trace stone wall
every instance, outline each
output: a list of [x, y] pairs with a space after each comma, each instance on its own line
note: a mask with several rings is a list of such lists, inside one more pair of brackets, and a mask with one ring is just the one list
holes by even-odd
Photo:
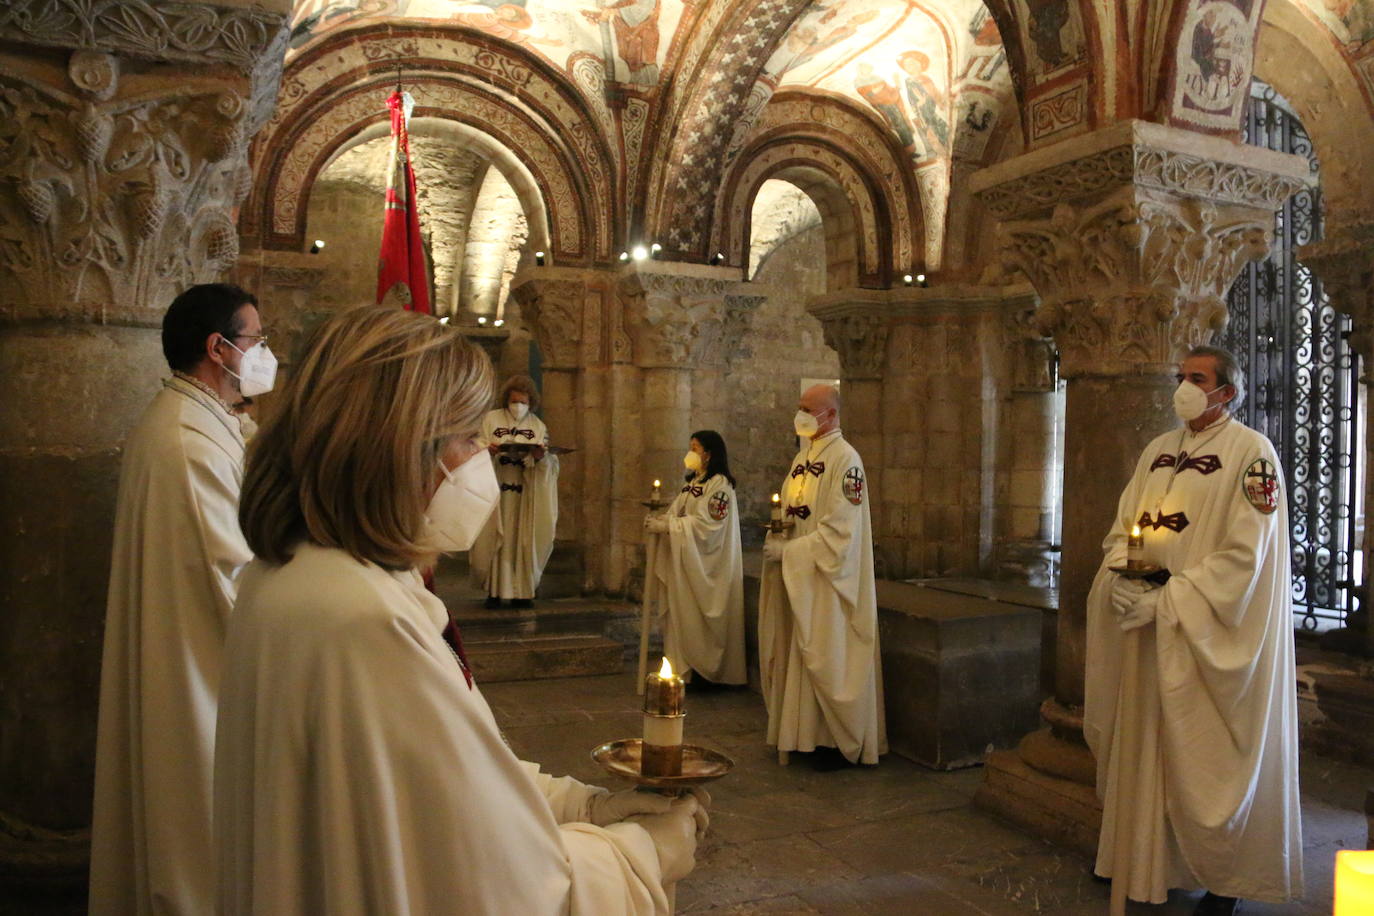
[[[727, 298], [727, 319], [720, 346], [693, 380], [692, 429], [713, 428], [722, 434], [729, 448], [732, 471], [736, 477], [745, 541], [761, 540], [762, 532], [750, 524], [766, 520], [771, 494], [778, 490], [798, 445], [792, 430], [792, 420], [803, 379], [838, 379], [838, 357], [824, 342], [820, 322], [805, 312], [806, 300], [826, 290], [824, 230], [817, 224], [783, 240], [767, 254], [755, 279], [741, 288], [748, 294]], [[666, 473], [676, 477], [676, 467]]]

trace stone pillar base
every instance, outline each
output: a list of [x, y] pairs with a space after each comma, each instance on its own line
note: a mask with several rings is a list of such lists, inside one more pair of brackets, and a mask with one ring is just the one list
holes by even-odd
[[1101, 805], [1092, 786], [1046, 774], [1028, 765], [1021, 757], [1019, 751], [998, 751], [989, 755], [985, 767], [985, 778], [973, 800], [976, 806], [1049, 841], [1092, 855], [1096, 853], [1102, 813]]
[[1081, 712], [1049, 698], [1042, 703], [1040, 712], [1047, 726], [1024, 736], [1014, 752], [999, 751], [988, 756], [983, 783], [975, 797], [975, 804], [1045, 839], [1092, 855], [1096, 852], [1103, 808], [1095, 790], [1096, 760], [1083, 740]]

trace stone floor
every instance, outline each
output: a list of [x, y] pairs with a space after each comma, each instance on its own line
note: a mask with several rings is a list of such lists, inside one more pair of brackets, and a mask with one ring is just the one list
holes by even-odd
[[[737, 762], [734, 772], [713, 786], [712, 829], [699, 851], [697, 870], [678, 886], [678, 912], [698, 914], [920, 914], [926, 916], [1045, 914], [1099, 916], [1107, 911], [1108, 887], [1090, 879], [1088, 858], [1049, 845], [971, 807], [981, 769], [936, 773], [891, 754], [877, 767], [821, 774], [800, 763], [783, 769], [764, 742], [765, 716], [759, 696], [745, 689], [697, 690], [688, 687], [688, 739], [726, 752]], [[540, 762], [547, 771], [615, 787], [589, 758], [589, 750], [605, 740], [638, 735], [641, 725], [630, 675], [492, 684], [483, 689], [512, 746], [523, 758]], [[1362, 809], [1365, 787], [1374, 784], [1374, 772], [1309, 756], [1302, 761], [1308, 895], [1300, 905], [1248, 904], [1241, 912], [1252, 914], [1322, 914], [1331, 912], [1332, 864], [1338, 848], [1363, 848], [1366, 828]], [[1197, 895], [1176, 893], [1166, 905], [1132, 905], [1132, 914], [1188, 914]]]

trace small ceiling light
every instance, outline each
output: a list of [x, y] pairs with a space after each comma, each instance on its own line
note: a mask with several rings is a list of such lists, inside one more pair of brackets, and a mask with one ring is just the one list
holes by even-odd
[[650, 250], [652, 256], [656, 258], [662, 249], [662, 246], [656, 242], [651, 245]]
[[541, 251], [536, 251], [535, 256], [536, 266], [544, 266], [545, 262], [545, 252]]
[[477, 323], [480, 325], [485, 325], [487, 322], [487, 318], [484, 316], [477, 316]]
[[648, 250], [642, 245], [633, 247], [632, 254], [634, 260], [638, 261], [646, 259], [648, 255]]
[[319, 254], [326, 244], [324, 240], [315, 239], [309, 251], [312, 254]]
[[493, 325], [496, 327], [500, 327], [504, 325], [504, 320], [499, 318], [494, 320]]
[[927, 278], [924, 273], [916, 275], [916, 282], [925, 287]]
[[450, 316], [444, 316], [438, 319], [441, 325], [447, 325], [450, 320]]
[[904, 285], [908, 286], [908, 287], [913, 285], [913, 276], [910, 274], [905, 274], [903, 278]]
[[629, 260], [629, 253], [625, 251], [620, 252], [619, 260], [624, 262]]

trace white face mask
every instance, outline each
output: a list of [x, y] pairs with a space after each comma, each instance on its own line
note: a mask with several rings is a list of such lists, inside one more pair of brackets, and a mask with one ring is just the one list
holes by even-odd
[[422, 546], [441, 552], [469, 551], [500, 499], [500, 489], [492, 464], [484, 450], [480, 450], [452, 472], [440, 462], [440, 467], [445, 477], [433, 495], [426, 511], [425, 530], [421, 538]]
[[1174, 411], [1179, 418], [1186, 422], [1196, 419], [1208, 410], [1208, 396], [1218, 390], [1221, 386], [1209, 392], [1204, 391], [1195, 383], [1186, 380], [1180, 383], [1173, 396]]
[[225, 370], [239, 382], [240, 393], [247, 398], [255, 397], [273, 390], [278, 365], [278, 361], [265, 342], [261, 342], [251, 347], [246, 351], [240, 349], [225, 337], [226, 343], [242, 355], [239, 373], [235, 373], [225, 365]]
[[703, 463], [701, 455], [692, 449], [684, 455], [683, 463], [687, 470], [694, 472], [700, 472], [703, 468]]
[[794, 416], [794, 430], [799, 437], [806, 438], [812, 438], [816, 435], [819, 425], [818, 419], [814, 416], [799, 409]]
[[526, 417], [529, 411], [529, 404], [522, 402], [513, 402], [508, 405], [509, 412], [517, 421], [521, 421]]

